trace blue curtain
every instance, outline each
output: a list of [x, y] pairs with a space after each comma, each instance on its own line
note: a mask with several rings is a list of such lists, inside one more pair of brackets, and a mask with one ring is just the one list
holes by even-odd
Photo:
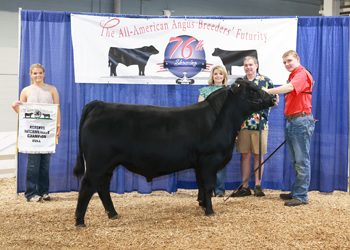
[[[298, 25], [298, 30], [297, 51], [301, 58], [301, 63], [312, 72], [315, 82], [312, 101], [314, 118], [318, 120], [312, 141], [310, 153], [312, 170], [310, 190], [319, 190], [323, 192], [331, 192], [335, 190], [347, 191], [348, 175], [349, 108], [349, 17], [318, 17], [314, 18], [299, 18]], [[291, 169], [287, 164], [284, 164], [284, 188], [290, 190], [291, 184], [295, 179]]]
[[[46, 75], [45, 82], [56, 86], [60, 95], [62, 119], [62, 128], [56, 153], [51, 156], [50, 179], [50, 192], [61, 192], [78, 191], [80, 182], [72, 175], [78, 148], [78, 128], [82, 109], [89, 101], [98, 100], [114, 102], [168, 106], [181, 106], [197, 102], [200, 86], [178, 85], [109, 84], [78, 84], [74, 82], [73, 50], [71, 38], [70, 13], [61, 12], [31, 11], [22, 10], [21, 15], [21, 44], [19, 78], [19, 89], [21, 90], [30, 84], [29, 68], [32, 63], [41, 63], [45, 68]], [[330, 192], [334, 190], [347, 191], [348, 128], [348, 115], [349, 19], [345, 17], [320, 18], [308, 17], [299, 17], [297, 49], [303, 65], [311, 71], [316, 81], [313, 97], [313, 112], [318, 121], [311, 146], [312, 170], [311, 190], [319, 190], [323, 192]], [[111, 185], [111, 191], [119, 193], [137, 191], [141, 193], [149, 193], [155, 190], [164, 190], [168, 192], [176, 192], [178, 188], [192, 189], [197, 187], [193, 170], [188, 170], [154, 179], [151, 183], [147, 183], [144, 177], [134, 174], [120, 166], [115, 169]], [[294, 177], [289, 160], [287, 149], [284, 145], [266, 164], [262, 184], [263, 188], [289, 190]], [[268, 152], [272, 153], [284, 140], [284, 100], [282, 95], [279, 105], [271, 110]], [[226, 181], [226, 189], [233, 190], [241, 183], [240, 164], [240, 155], [234, 151], [234, 155], [228, 166]], [[27, 159], [26, 154], [18, 154], [18, 192], [25, 191], [25, 174]], [[233, 17], [200, 17], [204, 18], [229, 18]], [[272, 17], [251, 17], [255, 18], [274, 18]], [[252, 177], [250, 184], [254, 182]]]

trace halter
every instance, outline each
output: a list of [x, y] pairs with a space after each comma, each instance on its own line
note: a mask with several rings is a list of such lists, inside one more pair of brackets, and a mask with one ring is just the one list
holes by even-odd
[[[248, 100], [249, 102], [259, 105], [261, 105], [263, 101], [263, 97], [267, 94], [269, 94], [266, 91], [262, 90], [263, 91], [260, 97], [261, 98], [259, 98], [255, 101], [256, 100], [251, 101], [253, 100]], [[237, 96], [234, 92], [232, 88], [230, 87], [232, 86], [228, 86], [234, 95]], [[239, 87], [240, 84], [234, 83], [233, 84], [233, 85], [237, 85]], [[243, 100], [243, 97], [242, 98]]]
[[267, 95], [267, 92], [263, 90], [262, 91], [262, 95], [260, 96], [261, 97], [256, 100], [258, 101], [250, 101], [253, 103], [259, 105], [261, 105], [263, 101], [263, 97], [264, 97], [266, 93]]

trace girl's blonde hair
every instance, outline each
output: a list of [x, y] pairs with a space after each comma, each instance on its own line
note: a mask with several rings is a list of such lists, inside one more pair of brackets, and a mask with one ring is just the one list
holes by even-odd
[[223, 67], [219, 65], [212, 67], [211, 73], [209, 78], [208, 83], [210, 86], [214, 85], [214, 81], [213, 76], [214, 72], [216, 69], [220, 70], [224, 77], [224, 79], [222, 83], [222, 85], [227, 86], [228, 79], [228, 75], [224, 67]]
[[[31, 76], [32, 72], [34, 68], [40, 68], [44, 71], [42, 72], [45, 72], [44, 68], [41, 64], [37, 63], [38, 64], [32, 64], [30, 67], [29, 75]], [[34, 81], [32, 77], [31, 80], [31, 84], [34, 84]]]

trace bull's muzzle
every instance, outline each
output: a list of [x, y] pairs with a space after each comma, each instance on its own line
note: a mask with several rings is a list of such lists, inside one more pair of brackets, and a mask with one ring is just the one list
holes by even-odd
[[270, 96], [272, 96], [272, 101], [275, 107], [276, 106], [278, 105], [277, 100], [277, 95], [275, 94]]

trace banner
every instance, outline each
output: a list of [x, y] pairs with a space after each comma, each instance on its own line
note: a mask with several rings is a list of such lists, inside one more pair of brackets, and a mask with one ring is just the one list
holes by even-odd
[[55, 104], [44, 104], [22, 103], [24, 104], [19, 106], [19, 115], [18, 144], [18, 152], [35, 154], [38, 153], [44, 154], [49, 153], [55, 153], [56, 145], [56, 138], [57, 118], [58, 106]]
[[178, 83], [199, 84], [207, 84], [211, 68], [216, 65], [221, 65], [225, 67], [228, 73], [230, 82], [240, 76], [246, 75], [243, 69], [243, 59], [247, 56], [255, 56], [258, 60], [260, 73], [269, 77], [277, 85], [285, 84], [289, 74], [282, 62], [282, 56], [287, 50], [296, 50], [297, 26], [298, 18], [262, 19], [204, 19], [198, 18], [184, 19], [158, 17], [150, 18], [127, 18], [115, 16], [100, 16], [71, 14], [71, 25], [74, 55], [75, 82], [80, 83], [123, 83], [146, 84], [174, 84]]

